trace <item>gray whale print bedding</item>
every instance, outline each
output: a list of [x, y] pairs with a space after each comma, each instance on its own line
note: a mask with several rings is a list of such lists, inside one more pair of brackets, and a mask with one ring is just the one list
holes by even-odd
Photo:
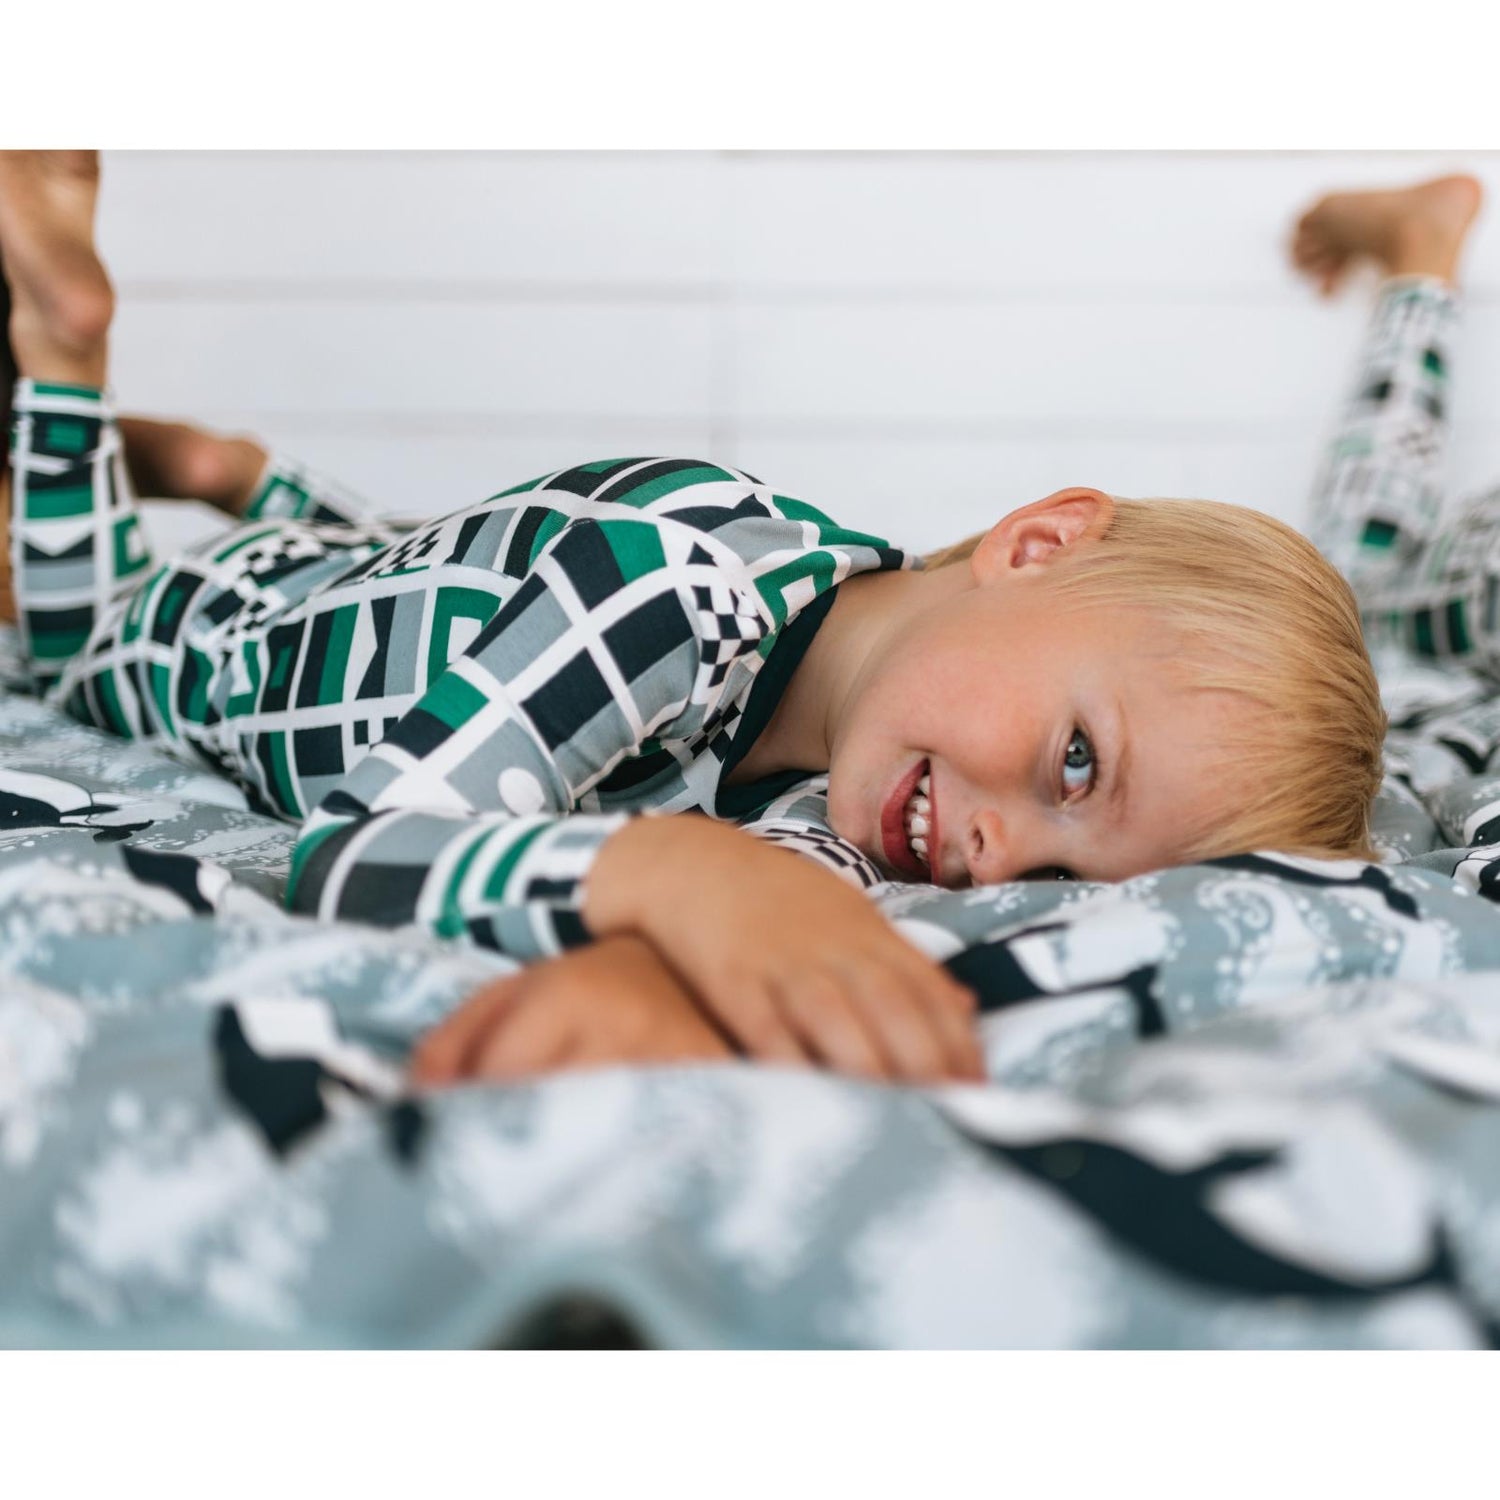
[[[292, 828], [254, 812], [220, 779], [81, 726], [19, 693], [0, 694], [0, 1345], [452, 1346], [610, 1344], [677, 1346], [1494, 1346], [1500, 1333], [1500, 929], [1500, 768], [1490, 777], [1500, 709], [1478, 680], [1410, 668], [1386, 678], [1395, 722], [1378, 822], [1383, 864], [1325, 864], [1265, 854], [1153, 874], [1114, 887], [1035, 883], [956, 892], [887, 884], [869, 892], [913, 940], [980, 993], [990, 1084], [924, 1092], [751, 1066], [610, 1070], [419, 1096], [404, 1087], [401, 1062], [413, 1038], [511, 960], [415, 932], [312, 922], [279, 906]], [[763, 819], [765, 836], [828, 846], [816, 778]]]

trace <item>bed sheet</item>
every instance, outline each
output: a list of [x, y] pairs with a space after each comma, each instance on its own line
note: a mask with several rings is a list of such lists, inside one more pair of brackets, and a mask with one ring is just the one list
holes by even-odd
[[[1415, 669], [1390, 681], [1398, 721], [1378, 826], [1385, 862], [1329, 864], [1261, 855], [1158, 873], [1116, 886], [1016, 885], [958, 892], [890, 885], [870, 892], [906, 933], [980, 993], [990, 1084], [920, 1092], [754, 1066], [617, 1070], [419, 1097], [404, 1089], [400, 1064], [412, 1040], [509, 960], [419, 933], [307, 922], [277, 903], [292, 833], [215, 777], [93, 731], [15, 693], [0, 701], [0, 1344], [483, 1346], [606, 1342], [678, 1346], [1493, 1346], [1500, 1323], [1500, 911], [1490, 902], [1490, 762], [1500, 715], [1483, 684]], [[816, 779], [798, 797], [816, 813]]]

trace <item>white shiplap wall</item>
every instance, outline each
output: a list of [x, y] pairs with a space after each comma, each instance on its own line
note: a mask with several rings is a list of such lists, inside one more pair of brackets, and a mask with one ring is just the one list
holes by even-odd
[[[705, 455], [734, 463], [852, 523], [926, 549], [985, 526], [1007, 509], [1067, 484], [1089, 483], [1124, 494], [1204, 495], [1255, 505], [1297, 522], [1360, 331], [1368, 286], [1325, 305], [1292, 278], [1281, 247], [1293, 213], [1314, 193], [1343, 184], [1397, 182], [1460, 166], [1500, 193], [1500, 155], [825, 153], [141, 153], [107, 152], [99, 234], [120, 291], [113, 378], [125, 408], [250, 429], [364, 490], [383, 510], [410, 514], [452, 509], [561, 464], [627, 452]], [[1460, 488], [1500, 476], [1500, 239], [1487, 217], [1469, 256], [1469, 312], [1456, 383], [1454, 479]]]

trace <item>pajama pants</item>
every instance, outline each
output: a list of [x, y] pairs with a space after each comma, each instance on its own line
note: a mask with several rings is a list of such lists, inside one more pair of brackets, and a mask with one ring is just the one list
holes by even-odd
[[1357, 377], [1347, 399], [1313, 499], [1309, 532], [1319, 547], [1349, 579], [1358, 598], [1371, 648], [1395, 647], [1422, 658], [1451, 660], [1500, 679], [1500, 487], [1451, 504], [1446, 501], [1444, 468], [1448, 449], [1451, 352], [1459, 319], [1455, 295], [1434, 278], [1400, 278], [1383, 284], [1362, 349]]
[[21, 380], [16, 384], [13, 417], [11, 550], [21, 642], [37, 689], [85, 722], [164, 747], [240, 781], [266, 810], [294, 818], [299, 812], [275, 794], [276, 768], [248, 777], [220, 753], [233, 704], [211, 701], [210, 684], [225, 682], [223, 652], [238, 628], [286, 608], [402, 537], [409, 526], [360, 518], [364, 504], [348, 491], [302, 466], [274, 459], [267, 465], [241, 525], [162, 564], [152, 557], [123, 461], [122, 441], [107, 392]]

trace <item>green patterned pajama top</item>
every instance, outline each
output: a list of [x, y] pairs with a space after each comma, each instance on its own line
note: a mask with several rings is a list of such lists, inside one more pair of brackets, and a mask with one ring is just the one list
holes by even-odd
[[[475, 506], [414, 526], [359, 519], [350, 497], [302, 469], [273, 467], [242, 527], [153, 569], [120, 461], [120, 437], [105, 393], [20, 382], [14, 448], [23, 626], [36, 672], [74, 715], [129, 737], [159, 742], [228, 776], [281, 816], [301, 821], [289, 899], [295, 910], [395, 925], [411, 922], [529, 959], [588, 940], [580, 915], [583, 880], [601, 844], [633, 814], [691, 812], [736, 819], [765, 809], [808, 776], [795, 771], [731, 789], [723, 783], [765, 724], [842, 580], [865, 571], [915, 567], [918, 559], [725, 466], [684, 459], [624, 459], [585, 464], [520, 485]], [[882, 878], [858, 853], [808, 827], [801, 845], [865, 886]]]

